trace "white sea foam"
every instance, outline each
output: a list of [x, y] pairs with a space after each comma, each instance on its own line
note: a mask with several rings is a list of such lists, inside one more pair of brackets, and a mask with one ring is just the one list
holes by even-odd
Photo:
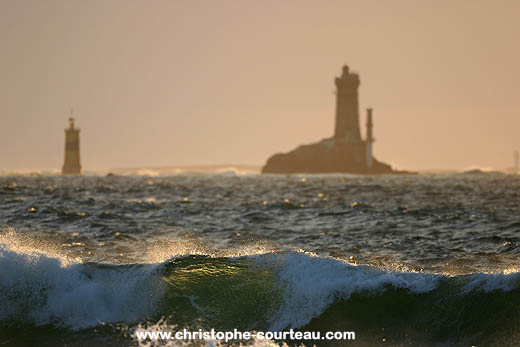
[[464, 293], [468, 293], [475, 290], [480, 290], [488, 292], [499, 290], [504, 291], [510, 291], [518, 288], [520, 283], [520, 272], [512, 272], [511, 270], [507, 270], [501, 273], [490, 274], [480, 273], [473, 274], [469, 276], [470, 280], [465, 284], [463, 291]]
[[117, 267], [103, 267], [79, 263], [65, 264], [62, 260], [36, 252], [23, 252], [12, 250], [7, 244], [0, 244], [0, 317], [0, 322], [7, 319], [42, 325], [54, 323], [75, 329], [79, 329], [104, 323], [121, 321], [130, 322], [146, 317], [155, 310], [156, 303], [162, 297], [164, 287], [161, 283], [156, 265], [140, 265]]
[[[386, 271], [376, 268], [363, 265], [359, 266], [352, 265], [334, 258], [325, 258], [302, 252], [292, 252], [285, 254], [272, 254], [276, 259], [274, 266], [278, 274], [280, 285], [283, 289], [283, 305], [271, 321], [271, 330], [278, 330], [290, 328], [299, 328], [309, 323], [312, 318], [318, 317], [335, 301], [339, 299], [348, 300], [353, 293], [365, 292], [375, 294], [383, 292], [390, 286], [397, 288], [406, 289], [413, 294], [428, 293], [438, 288], [441, 280], [449, 281], [454, 279], [440, 274], [392, 271]], [[477, 273], [464, 277], [467, 282], [460, 294], [466, 294], [474, 290], [480, 290], [487, 292], [499, 290], [504, 291], [510, 291], [519, 287], [520, 279], [520, 272], [502, 272], [504, 273], [488, 274]], [[260, 261], [265, 264], [274, 260], [265, 258]]]
[[[282, 256], [278, 255], [273, 255], [276, 259], [275, 270], [278, 274], [280, 285], [283, 289], [283, 303], [281, 308], [271, 321], [271, 330], [279, 330], [289, 328], [298, 328], [304, 326], [313, 318], [318, 316], [337, 299], [348, 299], [353, 293], [365, 291], [375, 292], [384, 290], [387, 284], [397, 288], [405, 288], [414, 293], [422, 293], [431, 291], [437, 288], [441, 275], [427, 274], [408, 272], [387, 272], [376, 268], [365, 266], [355, 266], [333, 258], [323, 258], [302, 252], [290, 252]], [[269, 262], [269, 259], [263, 259], [261, 263]]]

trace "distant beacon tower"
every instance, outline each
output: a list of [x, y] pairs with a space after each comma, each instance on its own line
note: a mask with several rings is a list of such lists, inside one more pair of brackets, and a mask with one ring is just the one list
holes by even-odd
[[79, 145], [79, 129], [74, 127], [74, 119], [72, 116], [69, 120], [69, 128], [65, 130], [65, 153], [64, 164], [62, 168], [62, 174], [81, 174], [80, 156]]
[[334, 137], [337, 139], [345, 139], [351, 142], [360, 142], [361, 140], [359, 121], [358, 94], [358, 88], [360, 84], [359, 76], [355, 73], [351, 73], [348, 66], [344, 64], [341, 77], [334, 78], [337, 89], [336, 96], [336, 124]]
[[373, 130], [372, 113], [372, 109], [368, 107], [367, 112], [367, 121], [366, 128], [367, 126], [366, 139], [366, 168], [370, 169], [371, 168], [372, 168], [373, 161], [372, 150], [372, 144], [375, 140], [373, 137]]

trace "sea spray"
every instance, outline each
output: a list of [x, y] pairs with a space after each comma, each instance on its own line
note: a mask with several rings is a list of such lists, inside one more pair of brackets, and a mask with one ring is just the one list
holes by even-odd
[[125, 265], [119, 266], [83, 263], [65, 265], [58, 259], [49, 257], [40, 253], [17, 253], [4, 244], [0, 244], [0, 313], [0, 324], [12, 324], [17, 323], [40, 325], [52, 324], [77, 329], [95, 326], [104, 323], [123, 321], [132, 322], [146, 317], [153, 313], [159, 299], [163, 297], [164, 285], [160, 280], [159, 269], [161, 265]]

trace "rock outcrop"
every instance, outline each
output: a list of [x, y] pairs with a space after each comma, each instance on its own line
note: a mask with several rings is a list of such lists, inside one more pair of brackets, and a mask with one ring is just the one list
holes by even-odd
[[300, 146], [294, 150], [287, 153], [281, 153], [271, 156], [262, 170], [262, 173], [343, 173], [366, 174], [376, 174], [393, 173], [391, 166], [384, 163], [380, 162], [373, 158], [371, 167], [369, 169], [365, 164], [365, 142], [350, 143], [345, 139], [328, 138], [316, 143]]

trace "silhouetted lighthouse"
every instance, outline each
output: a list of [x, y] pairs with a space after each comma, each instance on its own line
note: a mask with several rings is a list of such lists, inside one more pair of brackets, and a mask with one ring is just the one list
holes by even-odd
[[65, 130], [65, 153], [64, 164], [62, 170], [62, 174], [81, 174], [80, 156], [79, 141], [79, 129], [75, 128], [74, 123], [74, 119], [72, 116], [69, 120], [69, 128]]
[[337, 139], [345, 139], [350, 142], [356, 143], [361, 141], [359, 122], [358, 89], [360, 84], [360, 80], [358, 74], [350, 72], [349, 67], [345, 64], [342, 69], [342, 76], [335, 78], [335, 83], [337, 88], [336, 101], [336, 124], [334, 137]]
[[367, 108], [366, 140], [362, 141], [360, 130], [359, 112], [358, 91], [360, 80], [358, 74], [351, 72], [348, 66], [344, 65], [342, 69], [342, 76], [335, 78], [335, 82], [337, 90], [336, 95], [336, 124], [334, 136], [335, 140], [345, 141], [355, 147], [354, 151], [358, 152], [357, 157], [360, 162], [364, 164], [364, 170], [369, 171], [373, 168], [374, 162], [372, 150], [374, 140], [373, 135], [373, 129], [372, 108]]

